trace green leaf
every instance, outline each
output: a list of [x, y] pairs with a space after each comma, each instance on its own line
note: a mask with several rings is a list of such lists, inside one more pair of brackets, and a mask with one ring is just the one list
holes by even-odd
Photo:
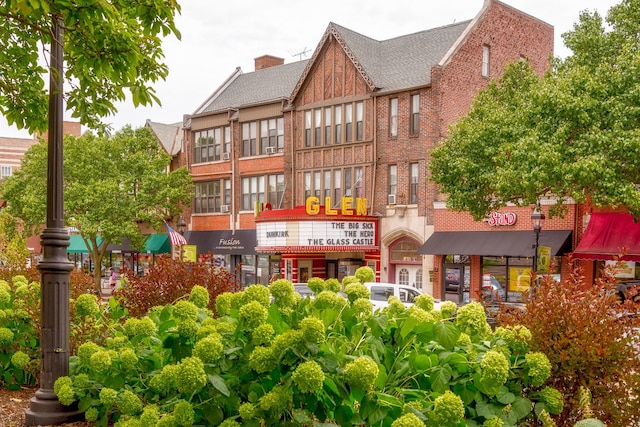
[[413, 363], [412, 365], [414, 369], [418, 372], [423, 372], [431, 367], [431, 361], [429, 355], [425, 354], [419, 354], [413, 359]]
[[529, 399], [518, 396], [516, 396], [511, 406], [511, 411], [518, 420], [519, 420], [527, 416], [531, 413], [532, 403]]
[[223, 378], [217, 375], [208, 375], [209, 380], [213, 387], [226, 397], [230, 397], [230, 392]]
[[449, 382], [452, 376], [452, 368], [448, 365], [441, 365], [433, 368], [432, 372], [429, 376], [431, 380], [433, 392], [442, 393], [449, 389]]
[[434, 339], [442, 346], [447, 349], [452, 349], [459, 338], [460, 332], [453, 322], [436, 322], [434, 325]]
[[508, 388], [503, 386], [504, 387], [500, 387], [500, 389], [496, 395], [496, 397], [500, 403], [507, 405], [508, 404], [512, 404], [515, 400], [515, 395], [508, 390]]
[[414, 329], [418, 322], [417, 319], [416, 319], [412, 317], [408, 317], [403, 323], [402, 325], [400, 334], [403, 339], [407, 337], [410, 333], [412, 333]]

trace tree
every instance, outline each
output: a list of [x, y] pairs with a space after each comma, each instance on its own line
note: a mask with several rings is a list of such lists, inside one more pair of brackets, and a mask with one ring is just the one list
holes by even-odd
[[[176, 216], [189, 201], [192, 185], [187, 169], [183, 167], [171, 172], [167, 172], [171, 159], [161, 148], [156, 138], [147, 126], [134, 130], [126, 126], [112, 137], [98, 136], [87, 133], [80, 137], [66, 136], [64, 143], [64, 192], [66, 225], [77, 228], [90, 251], [90, 256], [96, 267], [94, 277], [98, 286], [100, 282], [100, 267], [108, 244], [128, 238], [134, 247], [143, 248], [144, 238], [140, 230], [140, 224], [150, 224], [156, 229], [160, 229], [164, 219]], [[21, 219], [29, 230], [36, 232], [45, 221], [46, 211], [46, 171], [47, 143], [43, 141], [28, 149], [20, 169], [0, 186], [3, 198], [7, 201], [7, 209], [10, 214]]]
[[150, 84], [168, 76], [168, 67], [162, 62], [163, 56], [160, 34], [164, 37], [173, 34], [179, 39], [180, 35], [174, 24], [174, 15], [181, 10], [176, 0], [150, 0], [143, 2], [132, 2], [117, 0], [84, 3], [47, 0], [7, 0], [0, 4], [0, 62], [12, 65], [0, 68], [0, 111], [10, 124], [33, 131], [47, 129], [48, 97], [46, 81], [48, 69], [39, 51], [48, 49], [52, 40], [54, 18], [61, 18], [64, 34], [65, 87], [72, 88], [65, 92], [67, 109], [72, 110], [72, 116], [93, 129], [101, 128], [100, 118], [116, 112], [115, 102], [125, 100], [129, 94], [134, 105], [147, 105], [160, 102]]
[[583, 12], [573, 30], [563, 35], [565, 43], [574, 53], [564, 60], [556, 59], [552, 70], [540, 78], [523, 60], [509, 66], [500, 80], [492, 83], [476, 97], [467, 115], [451, 128], [450, 136], [433, 151], [430, 163], [431, 179], [439, 185], [442, 192], [448, 194], [447, 206], [454, 210], [470, 212], [475, 219], [480, 219], [491, 211], [511, 203], [518, 205], [534, 204], [541, 196], [555, 195], [558, 202], [550, 213], [555, 214], [562, 212], [562, 202], [570, 198], [579, 203], [587, 201], [596, 206], [625, 207], [635, 216], [640, 216], [640, 199], [636, 185], [640, 183], [640, 51], [638, 47], [637, 18], [640, 14], [640, 0], [625, 0], [610, 9], [606, 21], [611, 30], [606, 31], [602, 18], [596, 13]]

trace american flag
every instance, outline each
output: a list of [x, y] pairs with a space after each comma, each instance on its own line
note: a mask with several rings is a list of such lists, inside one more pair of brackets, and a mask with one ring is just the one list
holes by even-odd
[[177, 232], [165, 222], [166, 227], [170, 238], [171, 245], [174, 246], [186, 245], [187, 241], [181, 234]]

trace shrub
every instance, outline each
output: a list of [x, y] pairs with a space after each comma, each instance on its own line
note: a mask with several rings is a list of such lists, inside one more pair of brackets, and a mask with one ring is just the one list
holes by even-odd
[[[528, 378], [533, 365], [539, 368], [546, 359], [519, 354], [515, 349], [523, 347], [523, 342], [488, 333], [483, 311], [472, 310], [460, 324], [436, 311], [383, 309], [363, 317], [357, 299], [352, 303], [328, 290], [322, 291], [314, 300], [291, 297], [295, 293], [290, 282], [280, 279], [270, 285], [274, 302], [266, 307], [254, 298], [263, 299], [259, 292], [250, 290], [221, 294], [218, 299], [221, 317], [213, 318], [210, 310], [183, 300], [152, 309], [144, 319], [130, 318], [123, 324], [114, 322], [104, 345], [87, 342], [70, 359], [70, 379], [61, 380], [60, 392], [66, 397], [75, 396], [79, 406], [97, 426], [128, 421], [136, 426], [145, 419], [162, 421], [158, 425], [174, 425], [179, 422], [197, 425], [379, 425], [391, 426], [422, 425], [532, 425], [538, 419], [532, 407], [549, 403], [556, 409], [561, 404], [557, 394], [531, 384]], [[186, 321], [197, 330], [187, 339], [180, 333]], [[462, 334], [461, 327], [471, 333], [481, 331], [482, 337]], [[110, 309], [115, 311], [117, 302], [112, 299]], [[529, 335], [522, 333], [520, 337], [526, 342]], [[544, 370], [536, 369], [536, 375], [544, 375]], [[187, 298], [198, 299], [197, 291]]]
[[629, 425], [640, 420], [640, 407], [630, 391], [640, 389], [640, 372], [638, 364], [636, 328], [640, 326], [639, 306], [630, 301], [620, 304], [615, 290], [614, 279], [609, 270], [593, 286], [585, 285], [580, 268], [576, 266], [571, 277], [558, 284], [547, 277], [536, 287], [534, 296], [526, 299], [525, 310], [507, 312], [501, 311], [497, 319], [500, 324], [522, 324], [531, 332], [530, 350], [542, 352], [550, 359], [551, 377], [546, 383], [559, 391], [565, 398], [564, 407], [557, 420], [558, 426], [573, 426], [581, 417], [579, 396], [581, 388], [589, 389], [592, 395], [591, 406], [594, 416], [608, 425]]
[[193, 287], [198, 285], [206, 289], [209, 293], [209, 300], [208, 308], [213, 310], [216, 297], [221, 293], [238, 290], [240, 286], [234, 272], [230, 272], [223, 268], [215, 266], [211, 261], [210, 256], [196, 263], [175, 260], [165, 255], [157, 256], [154, 264], [144, 276], [139, 276], [130, 271], [125, 272], [125, 286], [118, 288], [113, 295], [118, 301], [131, 315], [140, 316], [146, 314], [149, 309], [155, 306], [163, 306], [189, 295]]

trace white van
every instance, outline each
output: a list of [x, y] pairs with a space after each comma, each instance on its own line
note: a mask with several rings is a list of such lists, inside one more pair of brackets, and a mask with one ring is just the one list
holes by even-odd
[[[374, 310], [380, 308], [388, 307], [388, 298], [391, 296], [396, 296], [407, 307], [413, 305], [415, 298], [423, 293], [422, 291], [412, 286], [389, 283], [375, 282], [365, 282], [364, 285], [369, 289], [371, 294], [370, 299], [373, 305]], [[436, 300], [434, 303], [434, 308], [439, 309], [440, 301]]]

